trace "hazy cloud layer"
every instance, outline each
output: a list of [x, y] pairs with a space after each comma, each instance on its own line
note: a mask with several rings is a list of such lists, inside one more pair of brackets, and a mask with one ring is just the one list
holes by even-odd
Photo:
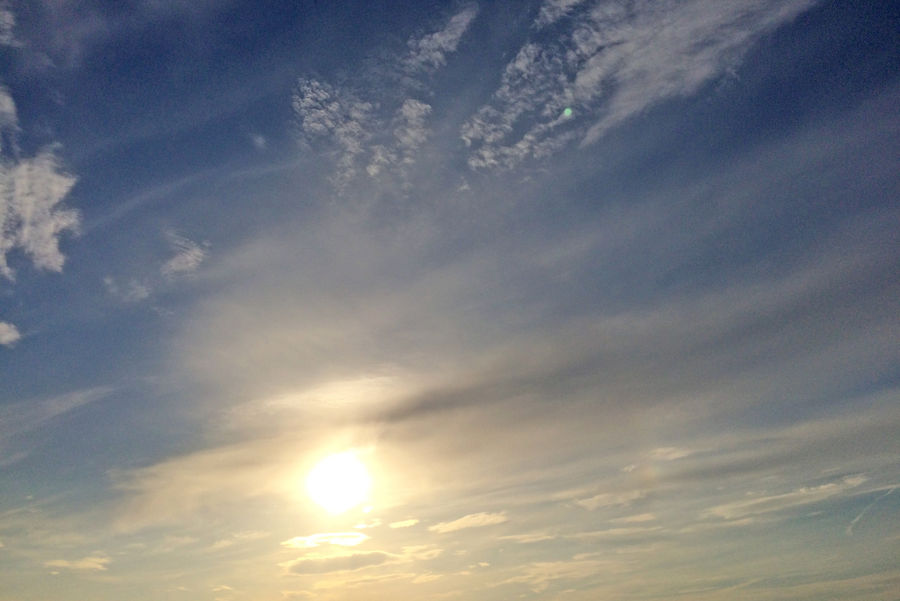
[[[884, 57], [892, 55], [881, 8], [797, 0], [630, 2], [559, 0], [393, 7], [296, 2], [273, 15], [250, 2], [135, 2], [111, 12], [89, 2], [44, 2], [13, 31], [0, 10], [0, 42], [54, 58], [50, 62], [9, 61], [19, 71], [0, 96], [3, 155], [1, 344], [0, 421], [0, 579], [13, 591], [106, 601], [128, 589], [136, 601], [181, 597], [354, 600], [690, 598], [699, 601], [885, 598], [900, 582], [900, 572], [889, 560], [898, 542], [900, 427], [897, 208], [886, 200], [897, 187], [900, 91]], [[307, 476], [321, 459], [350, 450], [365, 464], [372, 485], [359, 505], [339, 514], [316, 505], [307, 492]], [[78, 165], [86, 234], [64, 254], [81, 218], [64, 204], [74, 180], [61, 165]], [[353, 475], [335, 474], [335, 485], [352, 484]]]

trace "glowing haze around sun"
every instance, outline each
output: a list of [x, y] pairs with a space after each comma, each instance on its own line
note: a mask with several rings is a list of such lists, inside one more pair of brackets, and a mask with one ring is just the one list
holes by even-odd
[[306, 479], [306, 490], [311, 499], [331, 514], [343, 513], [360, 505], [368, 499], [372, 483], [371, 477], [365, 465], [352, 450], [330, 455], [319, 461], [309, 473]]

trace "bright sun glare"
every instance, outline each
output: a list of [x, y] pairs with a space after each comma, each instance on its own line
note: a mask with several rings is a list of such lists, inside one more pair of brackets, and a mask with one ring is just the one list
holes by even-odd
[[311, 499], [332, 514], [340, 514], [361, 504], [367, 500], [371, 484], [371, 478], [365, 465], [352, 450], [325, 457], [311, 470], [306, 479], [306, 489]]

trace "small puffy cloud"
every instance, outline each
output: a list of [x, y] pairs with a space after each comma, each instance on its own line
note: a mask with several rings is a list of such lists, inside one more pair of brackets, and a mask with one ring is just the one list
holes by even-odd
[[78, 560], [70, 560], [58, 559], [45, 562], [45, 566], [51, 568], [58, 568], [76, 571], [105, 571], [111, 560], [107, 557], [102, 555], [96, 555], [92, 556], [88, 556]]
[[150, 296], [150, 288], [146, 285], [139, 282], [133, 279], [126, 284], [121, 285], [115, 281], [112, 277], [108, 276], [103, 279], [104, 286], [109, 294], [127, 303], [142, 301]]
[[438, 533], [447, 533], [467, 528], [480, 527], [499, 524], [507, 521], [508, 519], [504, 512], [494, 513], [481, 512], [467, 515], [453, 521], [437, 523], [429, 527], [429, 530]]
[[161, 268], [161, 273], [168, 278], [191, 273], [195, 271], [206, 258], [207, 252], [205, 248], [192, 241], [187, 238], [170, 231], [167, 235], [171, 248], [176, 254], [166, 262]]
[[341, 571], [351, 571], [385, 563], [393, 558], [388, 553], [376, 551], [324, 557], [304, 557], [282, 564], [291, 574], [318, 574]]
[[282, 546], [292, 548], [307, 548], [318, 547], [324, 545], [355, 546], [360, 544], [370, 537], [360, 532], [342, 532], [340, 533], [321, 533], [308, 536], [292, 538], [281, 543]]
[[21, 337], [19, 332], [15, 325], [7, 322], [0, 321], [0, 345], [10, 347], [14, 345]]
[[419, 523], [419, 519], [406, 519], [408, 520], [403, 520], [390, 523], [388, 526], [393, 529], [402, 528], [406, 528], [411, 527]]

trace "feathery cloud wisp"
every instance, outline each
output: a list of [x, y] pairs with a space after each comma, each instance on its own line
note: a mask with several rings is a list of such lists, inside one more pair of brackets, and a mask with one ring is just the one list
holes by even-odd
[[183, 236], [177, 234], [169, 231], [168, 236], [171, 247], [175, 254], [161, 267], [160, 271], [165, 277], [169, 278], [194, 272], [206, 258], [208, 252], [205, 248]]

